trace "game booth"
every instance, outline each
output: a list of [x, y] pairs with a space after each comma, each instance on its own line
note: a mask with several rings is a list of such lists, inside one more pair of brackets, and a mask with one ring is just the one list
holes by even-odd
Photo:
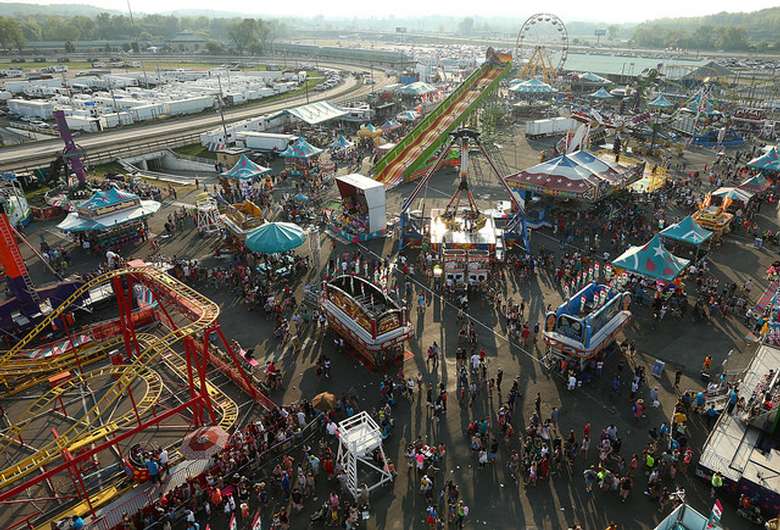
[[252, 185], [252, 183], [271, 173], [271, 169], [260, 165], [251, 160], [243, 153], [232, 168], [220, 174], [222, 183], [225, 188], [236, 184], [241, 191], [242, 195], [246, 196], [248, 188]]
[[157, 212], [161, 206], [159, 202], [151, 200], [141, 200], [138, 195], [111, 187], [107, 190], [95, 192], [90, 198], [78, 204], [75, 212], [71, 212], [57, 227], [63, 232], [75, 235], [79, 240], [83, 248], [90, 248], [100, 252], [105, 250], [118, 248], [130, 242], [142, 239], [145, 233], [145, 219]]
[[232, 204], [227, 204], [223, 209], [219, 216], [222, 224], [226, 229], [226, 235], [222, 245], [223, 248], [235, 250], [243, 248], [248, 234], [265, 222], [262, 211], [255, 203], [249, 200], [245, 200], [238, 203]]
[[320, 307], [327, 319], [329, 327], [346, 341], [357, 358], [370, 369], [379, 369], [394, 363], [402, 362], [404, 354], [404, 342], [412, 335], [412, 328], [408, 320], [408, 309], [399, 305], [375, 284], [359, 276], [341, 275], [328, 282], [323, 282], [320, 301]]
[[630, 305], [632, 296], [604, 284], [589, 282], [556, 309], [546, 314], [543, 338], [548, 347], [547, 360], [564, 359], [578, 362], [581, 370], [585, 367], [586, 362], [598, 358], [607, 347], [614, 342], [616, 335], [627, 325], [631, 318]]
[[285, 170], [289, 176], [299, 176], [308, 177], [310, 174], [319, 172], [318, 162], [319, 156], [323, 150], [307, 142], [305, 138], [301, 136], [287, 147], [284, 151], [280, 152], [278, 156], [285, 160]]
[[673, 252], [687, 255], [697, 260], [699, 255], [707, 252], [713, 232], [703, 228], [694, 220], [692, 216], [687, 216], [682, 221], [670, 225], [659, 233], [666, 245], [668, 244]]
[[384, 237], [386, 228], [386, 205], [385, 188], [383, 184], [372, 179], [359, 174], [351, 174], [336, 177], [336, 183], [341, 199], [340, 210], [334, 209], [331, 214], [331, 227], [338, 236], [349, 241], [365, 241], [377, 238]]

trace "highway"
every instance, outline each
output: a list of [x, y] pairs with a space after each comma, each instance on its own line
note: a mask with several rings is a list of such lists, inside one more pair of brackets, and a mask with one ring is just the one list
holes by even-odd
[[[78, 135], [77, 142], [89, 155], [124, 147], [141, 145], [146, 142], [201, 132], [220, 126], [221, 122], [219, 114], [214, 112], [194, 116], [164, 120], [148, 124], [115, 129], [99, 133]], [[62, 142], [57, 138], [40, 142], [34, 142], [0, 149], [0, 170], [7, 171], [46, 165], [63, 150]], [[309, 92], [309, 102], [329, 100], [345, 96], [354, 97], [364, 96], [377, 87], [387, 84], [389, 80], [383, 72], [374, 70], [375, 85], [362, 85], [352, 76], [347, 77], [344, 83], [330, 90], [322, 92]], [[224, 114], [226, 122], [233, 122], [307, 103], [306, 95], [298, 95], [287, 99], [277, 100], [270, 103], [259, 103], [225, 110]], [[322, 66], [368, 72], [370, 68], [329, 64]]]

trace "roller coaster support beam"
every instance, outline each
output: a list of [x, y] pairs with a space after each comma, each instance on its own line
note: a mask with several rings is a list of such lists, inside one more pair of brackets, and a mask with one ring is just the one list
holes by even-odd
[[100, 444], [85, 450], [72, 457], [72, 462], [64, 462], [52, 467], [46, 471], [0, 493], [0, 503], [9, 499], [14, 498], [28, 489], [68, 469], [73, 464], [77, 464], [151, 427], [156, 425], [188, 408], [191, 408], [203, 398], [198, 396], [174, 407], [146, 421], [139, 425], [108, 439]]
[[246, 384], [247, 388], [252, 390], [251, 394], [253, 399], [256, 399], [259, 392], [255, 387], [251, 379], [245, 371], [232, 346], [227, 340], [222, 332], [221, 328], [217, 325], [210, 328], [204, 333], [204, 350], [207, 354], [208, 336], [212, 333], [216, 333], [218, 337], [222, 342], [239, 373], [242, 379]]
[[[71, 479], [78, 494], [83, 497], [86, 502], [90, 512], [93, 517], [95, 516], [95, 510], [90, 498], [89, 494], [84, 483], [82, 475], [70, 452], [67, 448], [62, 448], [63, 460], [68, 467], [69, 474], [71, 475]], [[55, 440], [59, 438], [59, 434], [55, 428], [51, 429]]]
[[[218, 421], [215, 413], [213, 409], [206, 381], [206, 374], [210, 356], [210, 352], [209, 347], [210, 343], [209, 338], [211, 333], [210, 329], [206, 329], [203, 335], [203, 346], [198, 365], [198, 372], [201, 396], [204, 404], [205, 404], [212, 425], [217, 425]], [[197, 359], [197, 349], [194, 349], [194, 353]]]
[[[197, 361], [197, 349], [194, 340], [189, 336], [184, 339], [184, 344], [186, 364], [187, 383], [189, 395], [191, 399], [196, 397], [197, 393], [195, 387], [193, 371], [193, 361]], [[201, 404], [197, 404], [193, 409], [194, 413], [194, 423], [196, 427], [200, 427], [202, 424], [202, 415]]]

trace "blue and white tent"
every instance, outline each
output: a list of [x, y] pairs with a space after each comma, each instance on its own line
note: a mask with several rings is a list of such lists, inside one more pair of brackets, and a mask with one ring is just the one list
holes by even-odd
[[596, 99], [608, 100], [615, 99], [613, 95], [603, 87], [588, 95], [590, 97]]
[[707, 241], [714, 233], [702, 227], [689, 215], [681, 221], [671, 225], [660, 232], [660, 235], [664, 238], [680, 241], [697, 246]]
[[538, 79], [532, 79], [523, 81], [510, 85], [509, 90], [517, 94], [531, 95], [540, 94], [540, 95], [547, 94], [551, 94], [557, 92], [555, 88], [548, 84]]

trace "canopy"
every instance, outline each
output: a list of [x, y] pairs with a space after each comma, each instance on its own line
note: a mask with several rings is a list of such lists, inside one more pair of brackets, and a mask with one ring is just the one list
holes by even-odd
[[401, 127], [401, 124], [397, 121], [393, 119], [388, 119], [382, 124], [380, 128], [384, 131], [391, 131]]
[[596, 99], [601, 99], [605, 100], [608, 99], [612, 99], [615, 97], [607, 91], [604, 87], [602, 87], [593, 93], [589, 94], [589, 97]]
[[690, 260], [675, 256], [664, 247], [661, 237], [657, 233], [649, 242], [642, 246], [632, 246], [612, 262], [614, 267], [638, 274], [648, 278], [670, 282], [676, 279], [689, 264]]
[[99, 210], [112, 207], [124, 203], [136, 202], [140, 199], [138, 195], [112, 187], [104, 191], [97, 191], [88, 199], [78, 204], [76, 208], [92, 212]]
[[746, 204], [752, 198], [754, 194], [748, 190], [732, 187], [722, 187], [712, 192], [712, 196], [719, 197], [733, 201], [737, 201]]
[[284, 252], [294, 249], [302, 245], [305, 239], [305, 234], [303, 229], [299, 226], [293, 223], [279, 222], [271, 222], [263, 225], [250, 232], [246, 238], [246, 246], [250, 251], [265, 254], [272, 254]]
[[288, 113], [305, 122], [310, 125], [314, 125], [345, 116], [348, 112], [325, 101], [320, 101], [286, 110]]
[[299, 137], [296, 141], [291, 144], [283, 151], [278, 155], [284, 158], [307, 159], [320, 154], [322, 150], [312, 145], [306, 141], [304, 137]]
[[538, 79], [529, 79], [531, 80], [522, 81], [510, 86], [509, 90], [515, 93], [522, 94], [550, 94], [556, 92], [556, 89], [550, 85]]
[[595, 84], [608, 85], [614, 83], [608, 79], [598, 75], [592, 72], [586, 72], [581, 74], [577, 74], [577, 79], [582, 82], [590, 83]]
[[141, 200], [138, 206], [123, 209], [110, 214], [94, 218], [89, 218], [82, 216], [77, 212], [69, 213], [63, 221], [57, 225], [58, 229], [69, 233], [95, 231], [105, 230], [132, 221], [137, 221], [152, 215], [158, 211], [161, 205], [159, 202], [151, 200]]
[[184, 457], [191, 460], [201, 460], [208, 459], [226, 447], [230, 436], [219, 426], [207, 426], [196, 429], [183, 438], [180, 450]]
[[607, 193], [610, 187], [625, 186], [629, 185], [633, 174], [632, 170], [619, 167], [605, 161], [586, 151], [575, 151], [574, 153], [564, 154], [545, 162], [538, 164], [506, 178], [507, 182], [513, 187], [555, 196], [589, 199], [593, 200]]
[[767, 152], [760, 156], [751, 160], [747, 165], [751, 168], [769, 172], [780, 172], [780, 155], [778, 152], [777, 147], [773, 147], [767, 151]]
[[[692, 113], [696, 113], [699, 108], [701, 104], [701, 94], [697, 94], [686, 102], [686, 106]], [[705, 99], [703, 107], [700, 109], [703, 114], [710, 115], [718, 113], [718, 111], [714, 110], [712, 103], [709, 99]]]
[[329, 146], [333, 151], [338, 151], [351, 148], [354, 144], [345, 137], [345, 135], [340, 133], [338, 136]]
[[671, 225], [660, 232], [663, 237], [683, 242], [697, 246], [706, 241], [712, 236], [712, 232], [701, 227], [691, 216], [688, 216], [681, 221]]
[[434, 92], [436, 88], [429, 84], [424, 82], [417, 81], [404, 86], [398, 90], [399, 94], [410, 96], [420, 96]]
[[414, 111], [412, 110], [408, 110], [402, 112], [397, 115], [398, 120], [401, 121], [406, 121], [410, 122], [415, 120], [418, 118], [418, 114]]
[[223, 177], [241, 180], [248, 180], [262, 176], [270, 172], [271, 168], [264, 167], [252, 161], [244, 154], [242, 154], [234, 166], [229, 170], [222, 173]]
[[770, 188], [771, 184], [769, 180], [765, 178], [761, 173], [749, 178], [742, 183], [738, 188], [749, 192], [755, 194], [763, 192]]
[[659, 94], [658, 96], [648, 103], [648, 107], [660, 108], [658, 109], [670, 108], [674, 106], [674, 104], [666, 98], [663, 94]]

